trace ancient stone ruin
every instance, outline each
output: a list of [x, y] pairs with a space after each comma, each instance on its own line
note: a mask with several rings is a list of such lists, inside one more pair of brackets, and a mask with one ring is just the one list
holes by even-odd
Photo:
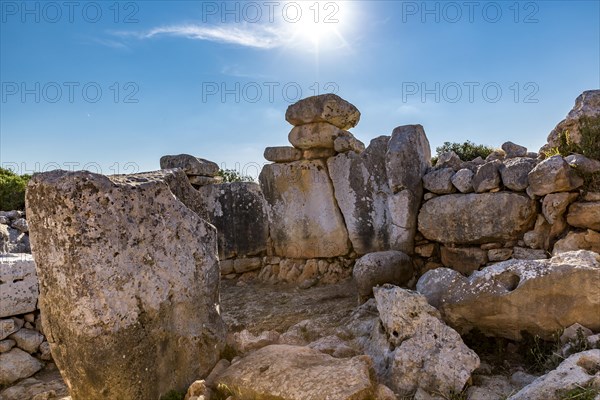
[[[566, 119], [558, 124], [539, 154], [508, 141], [485, 159], [462, 160], [453, 152], [441, 154], [432, 166], [430, 145], [422, 125], [402, 125], [364, 145], [348, 131], [360, 123], [358, 108], [333, 94], [310, 97], [290, 106], [284, 116], [293, 127], [288, 136], [291, 147], [267, 147], [259, 182], [223, 182], [216, 163], [187, 154], [163, 156], [160, 161], [161, 170], [130, 175], [103, 176], [89, 172], [54, 171], [35, 175], [27, 188], [26, 211], [0, 214], [1, 256], [0, 267], [0, 399], [32, 398], [85, 400], [108, 399], [298, 399], [564, 399], [582, 393], [600, 399], [600, 195], [593, 183], [600, 173], [600, 161], [575, 152], [567, 156], [554, 153], [566, 128], [580, 149], [590, 139], [578, 123], [584, 118], [600, 118], [600, 90], [583, 92]], [[539, 366], [527, 362], [543, 342], [557, 342], [560, 347]], [[481, 343], [508, 349], [501, 361]]]

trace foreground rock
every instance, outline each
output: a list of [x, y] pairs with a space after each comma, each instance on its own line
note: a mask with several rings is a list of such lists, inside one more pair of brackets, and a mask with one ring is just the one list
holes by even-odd
[[418, 281], [417, 290], [424, 295], [430, 303], [441, 311], [445, 321], [460, 332], [465, 334], [475, 327], [485, 334], [520, 340], [522, 330], [549, 340], [555, 332], [571, 325], [576, 322], [595, 331], [600, 330], [600, 256], [594, 252], [580, 251], [563, 253], [548, 260], [511, 260], [499, 263], [475, 272], [468, 278], [451, 269], [441, 268], [427, 272]]
[[596, 349], [586, 351], [572, 355], [558, 366], [558, 368], [540, 377], [517, 393], [509, 398], [509, 400], [545, 400], [576, 399], [585, 397], [567, 397], [567, 392], [583, 388], [596, 389], [596, 393], [600, 395], [600, 350]]
[[35, 264], [31, 255], [27, 254], [2, 254], [0, 257], [0, 318], [10, 316], [28, 313], [36, 310], [38, 294], [38, 282]]
[[351, 128], [357, 125], [360, 119], [360, 113], [356, 107], [345, 100], [334, 94], [322, 94], [324, 95], [313, 96], [303, 99], [289, 106], [285, 115], [286, 120], [292, 125], [297, 126], [317, 122], [326, 122], [344, 130]]
[[523, 195], [507, 192], [497, 193], [465, 194], [456, 194], [437, 197], [426, 202], [421, 209], [418, 217], [419, 231], [428, 239], [444, 243], [465, 244], [479, 244], [497, 241], [515, 240], [532, 227], [536, 218], [536, 202]]
[[364, 256], [357, 260], [353, 270], [353, 276], [357, 284], [359, 296], [362, 299], [369, 297], [373, 291], [373, 287], [387, 283], [401, 286], [406, 284], [413, 276], [414, 270], [412, 261], [410, 257], [404, 253], [397, 251], [385, 251], [383, 252], [371, 253]]
[[271, 236], [276, 255], [292, 258], [311, 258], [343, 256], [349, 252], [348, 235], [342, 215], [335, 202], [333, 188], [325, 163], [319, 159], [311, 161], [300, 161], [287, 164], [269, 164], [264, 167], [259, 178], [261, 187], [269, 207]]
[[457, 393], [461, 391], [473, 372], [479, 365], [479, 357], [463, 343], [459, 334], [442, 322], [439, 312], [427, 303], [426, 298], [414, 292], [390, 285], [373, 288], [382, 329], [379, 324], [375, 325], [372, 333], [370, 354], [378, 367], [378, 371], [385, 383], [398, 394], [407, 395], [418, 389], [433, 393], [448, 395], [452, 392]]
[[40, 283], [40, 306], [44, 328], [55, 361], [69, 388], [73, 400], [158, 398], [171, 390], [184, 391], [197, 377], [207, 374], [218, 359], [224, 336], [222, 320], [218, 312], [219, 294], [219, 270], [216, 252], [216, 230], [177, 199], [161, 176], [165, 174], [190, 186], [181, 170], [172, 170], [154, 174], [155, 178], [123, 175], [108, 177], [87, 172], [55, 171], [34, 176], [29, 184], [26, 197], [33, 247]]
[[313, 349], [305, 347], [285, 345], [272, 345], [263, 348], [234, 363], [218, 377], [216, 383], [225, 391], [241, 398], [264, 398], [286, 400], [363, 400], [372, 399], [375, 388], [374, 382], [370, 378], [371, 363], [368, 357], [362, 356], [346, 359], [337, 359]]

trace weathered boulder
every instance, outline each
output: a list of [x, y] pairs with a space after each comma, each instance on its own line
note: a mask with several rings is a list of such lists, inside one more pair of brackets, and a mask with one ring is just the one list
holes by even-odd
[[560, 145], [561, 141], [560, 135], [567, 131], [569, 134], [569, 139], [572, 143], [579, 144], [581, 140], [581, 135], [579, 131], [579, 125], [580, 121], [583, 117], [590, 118], [597, 117], [600, 113], [600, 90], [591, 90], [583, 92], [576, 100], [574, 108], [568, 114], [565, 119], [558, 123], [556, 127], [551, 131], [547, 139], [548, 143], [540, 149], [540, 154]]
[[445, 152], [439, 155], [434, 168], [436, 169], [447, 168], [451, 168], [455, 171], [461, 169], [462, 162], [458, 155], [453, 151], [448, 151], [450, 152]]
[[383, 358], [383, 368], [378, 371], [385, 384], [401, 395], [412, 393], [418, 389], [440, 393], [447, 395], [451, 392], [460, 392], [472, 373], [479, 365], [479, 357], [463, 343], [459, 334], [441, 321], [439, 312], [428, 304], [424, 297], [414, 292], [390, 285], [374, 288], [374, 293], [381, 323], [375, 325], [373, 334], [382, 336], [382, 346], [379, 350], [379, 354], [373, 354], [375, 360]]
[[8, 318], [6, 319], [0, 319], [0, 340], [3, 340], [13, 333], [17, 331], [22, 327], [23, 323], [17, 323], [18, 320], [15, 318]]
[[268, 209], [259, 185], [253, 182], [234, 182], [207, 186], [198, 189], [199, 195], [196, 202], [196, 211], [199, 215], [217, 228], [219, 259], [225, 259], [236, 257], [261, 255], [266, 252], [269, 230]]
[[578, 322], [594, 331], [600, 329], [600, 255], [585, 250], [560, 254], [548, 260], [510, 260], [496, 264], [475, 272], [468, 278], [451, 269], [441, 268], [426, 272], [417, 282], [417, 290], [424, 295], [430, 303], [441, 311], [445, 321], [460, 332], [465, 333], [476, 327], [485, 334], [520, 340], [522, 330], [549, 340], [556, 331]]
[[302, 158], [302, 151], [293, 147], [287, 146], [279, 146], [277, 147], [269, 147], [265, 148], [264, 154], [264, 158], [269, 161], [279, 163], [283, 163], [297, 161]]
[[31, 354], [32, 354], [38, 351], [39, 347], [44, 340], [44, 336], [35, 330], [23, 328], [9, 336], [9, 338], [15, 341], [17, 346], [21, 349]]
[[28, 233], [29, 229], [28, 224], [25, 218], [17, 218], [11, 225], [12, 227], [22, 233]]
[[157, 398], [171, 390], [184, 391], [197, 377], [207, 374], [218, 360], [224, 341], [224, 326], [219, 313], [219, 274], [216, 230], [176, 198], [167, 181], [176, 180], [193, 191], [181, 170], [169, 170], [145, 175], [104, 176], [87, 172], [56, 171], [35, 175], [27, 186], [26, 201], [34, 253], [40, 285], [39, 303], [45, 333], [55, 361], [69, 387], [73, 400]]
[[335, 201], [332, 183], [328, 175], [325, 163], [319, 159], [311, 161], [302, 161], [286, 164], [272, 164], [264, 166], [259, 178], [261, 187], [268, 205], [270, 221], [270, 234], [276, 255], [291, 258], [313, 258], [342, 256], [349, 252], [349, 244], [348, 235], [342, 215]]
[[312, 149], [307, 149], [303, 151], [303, 159], [307, 160], [322, 159], [326, 159], [335, 155], [336, 153], [334, 149], [330, 148], [310, 148]]
[[570, 205], [567, 215], [567, 221], [570, 225], [581, 228], [592, 229], [598, 231], [600, 230], [600, 201], [598, 202], [577, 202]]
[[541, 249], [548, 250], [550, 245], [551, 233], [551, 225], [548, 223], [543, 215], [539, 214], [537, 217], [536, 223], [533, 230], [525, 233], [523, 237], [523, 241], [525, 245], [532, 249]]
[[542, 212], [548, 223], [553, 224], [563, 215], [570, 203], [571, 203], [578, 197], [578, 193], [560, 192], [562, 193], [555, 193], [549, 194], [545, 196], [542, 202]]
[[501, 164], [499, 169], [504, 186], [515, 191], [524, 191], [527, 187], [529, 183], [528, 180], [528, 175], [535, 166], [537, 162], [533, 159], [524, 157], [518, 157], [514, 158], [510, 158], [506, 160]]
[[367, 355], [344, 359], [337, 359], [313, 349], [306, 347], [286, 345], [271, 345], [256, 351], [229, 366], [217, 379], [216, 383], [227, 393], [243, 398], [263, 398], [287, 400], [318, 400], [322, 399], [341, 400], [363, 400], [372, 399], [376, 384], [370, 378], [371, 363]]
[[583, 185], [583, 180], [566, 162], [560, 155], [556, 155], [545, 160], [539, 163], [528, 175], [529, 186], [532, 193], [538, 196], [543, 196], [550, 193], [571, 191]]
[[356, 261], [353, 271], [353, 276], [357, 284], [359, 296], [364, 299], [372, 294], [373, 287], [387, 283], [402, 286], [404, 285], [412, 278], [414, 271], [413, 263], [410, 257], [404, 253], [399, 251], [385, 251], [381, 252], [371, 253], [365, 255]]
[[501, 160], [493, 160], [482, 165], [478, 168], [473, 178], [472, 184], [475, 192], [477, 193], [481, 193], [493, 190], [499, 188], [501, 184], [501, 180], [500, 176], [499, 169], [502, 164]]
[[572, 390], [590, 387], [590, 385], [600, 393], [600, 350], [594, 349], [575, 354], [571, 356], [564, 361], [554, 370], [538, 378], [530, 384], [515, 394], [509, 397], [508, 400], [555, 400], [571, 398], [575, 399], [576, 397], [567, 397], [567, 393]]
[[598, 160], [590, 159], [580, 154], [573, 154], [566, 157], [565, 156], [565, 160], [569, 165], [582, 173], [587, 174], [591, 174], [596, 173], [600, 171], [600, 161]]
[[42, 363], [24, 351], [18, 348], [13, 348], [8, 352], [0, 354], [0, 385], [8, 385], [20, 379], [26, 378], [31, 376], [37, 372], [43, 367], [43, 363]]
[[0, 318], [10, 316], [28, 313], [35, 311], [39, 292], [38, 287], [38, 282], [35, 263], [31, 254], [0, 254]]
[[343, 135], [341, 135], [334, 140], [334, 148], [335, 152], [342, 153], [352, 151], [358, 153], [362, 153], [365, 149], [365, 145], [360, 140], [356, 139], [353, 135], [346, 131]]
[[499, 241], [515, 240], [526, 231], [531, 228], [536, 218], [536, 202], [523, 195], [507, 192], [499, 192], [497, 193], [467, 194], [452, 194], [431, 199], [424, 204], [418, 216], [419, 231], [428, 239], [444, 243], [465, 244], [478, 244]]
[[34, 378], [27, 378], [0, 392], [0, 397], [3, 400], [22, 400], [26, 399], [37, 400], [53, 400], [57, 399], [62, 400], [72, 400], [68, 397], [68, 390], [64, 382], [60, 377], [57, 373], [58, 377], [49, 380], [47, 375], [41, 380]]
[[566, 252], [578, 250], [587, 250], [600, 253], [600, 233], [589, 229], [587, 231], [581, 232], [569, 232], [566, 236], [555, 243], [553, 249], [553, 255]]
[[441, 169], [436, 169], [429, 172], [423, 176], [423, 187], [427, 190], [433, 193], [440, 194], [447, 194], [455, 192], [456, 190], [452, 183], [451, 179], [455, 173], [452, 168], [443, 168]]
[[469, 193], [474, 191], [473, 186], [473, 180], [474, 172], [467, 168], [462, 168], [453, 175], [451, 179], [452, 184], [462, 193]]
[[403, 190], [408, 190], [416, 194], [420, 201], [420, 193], [422, 193], [422, 178], [431, 166], [431, 152], [429, 142], [421, 125], [404, 125], [394, 129], [390, 140], [386, 154], [386, 167], [389, 185], [393, 193], [397, 193]]
[[327, 122], [317, 122], [296, 126], [291, 130], [288, 136], [289, 142], [296, 148], [306, 150], [306, 149], [321, 148], [334, 149], [334, 143], [335, 139], [349, 133]]
[[187, 175], [210, 176], [217, 176], [220, 167], [214, 162], [199, 158], [186, 154], [181, 154], [179, 155], [166, 155], [160, 158], [160, 165], [161, 169], [181, 168]]
[[390, 137], [382, 136], [372, 140], [368, 148], [360, 154], [351, 152], [338, 155], [329, 159], [327, 164], [334, 188], [336, 200], [343, 215], [350, 239], [357, 254], [361, 255], [374, 252], [392, 249], [410, 253], [413, 245], [412, 238], [414, 234], [411, 230], [400, 230], [405, 226], [409, 226], [412, 217], [407, 208], [409, 201], [409, 192], [394, 194], [389, 187], [386, 166], [386, 154]]
[[504, 151], [506, 155], [505, 157], [508, 159], [518, 157], [525, 157], [527, 154], [527, 148], [516, 144], [512, 142], [508, 141], [508, 142], [503, 143], [501, 147], [503, 151]]
[[341, 129], [347, 130], [357, 125], [360, 119], [360, 112], [355, 106], [345, 100], [334, 94], [325, 94], [321, 95], [313, 96], [301, 100], [289, 106], [286, 111], [285, 118], [289, 123], [295, 126], [317, 122], [327, 122]]
[[480, 266], [485, 265], [488, 261], [487, 252], [478, 247], [458, 247], [456, 248], [444, 246], [441, 249], [441, 261], [444, 266], [451, 268], [463, 274], [468, 275], [479, 268]]

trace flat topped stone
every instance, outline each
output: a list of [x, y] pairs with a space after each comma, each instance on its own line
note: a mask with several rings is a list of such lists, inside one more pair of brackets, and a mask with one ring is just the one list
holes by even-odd
[[160, 158], [160, 165], [161, 169], [182, 168], [187, 175], [210, 176], [217, 176], [220, 167], [214, 162], [199, 158], [186, 154], [180, 154], [178, 155], [166, 155]]
[[276, 147], [269, 147], [265, 148], [264, 154], [264, 158], [269, 161], [277, 163], [283, 163], [297, 161], [302, 158], [302, 151], [296, 148], [289, 146], [278, 146]]
[[216, 383], [243, 398], [256, 398], [290, 400], [318, 400], [322, 399], [341, 400], [365, 400], [373, 398], [374, 383], [370, 374], [371, 362], [368, 356], [359, 356], [351, 358], [336, 358], [307, 347], [284, 345], [270, 345], [254, 352], [227, 368], [217, 379]]
[[313, 96], [303, 99], [289, 106], [286, 112], [285, 118], [291, 124], [295, 126], [316, 122], [327, 122], [341, 129], [349, 129], [357, 125], [360, 119], [360, 112], [355, 106], [335, 94], [322, 94], [324, 95]]

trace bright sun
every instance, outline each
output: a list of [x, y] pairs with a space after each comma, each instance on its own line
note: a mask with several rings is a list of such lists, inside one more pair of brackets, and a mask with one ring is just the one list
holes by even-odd
[[287, 7], [283, 15], [284, 23], [290, 35], [289, 42], [293, 45], [308, 44], [317, 50], [321, 48], [330, 46], [341, 47], [349, 45], [344, 38], [343, 33], [349, 28], [350, 6], [350, 2], [342, 1], [309, 1], [289, 2]]

